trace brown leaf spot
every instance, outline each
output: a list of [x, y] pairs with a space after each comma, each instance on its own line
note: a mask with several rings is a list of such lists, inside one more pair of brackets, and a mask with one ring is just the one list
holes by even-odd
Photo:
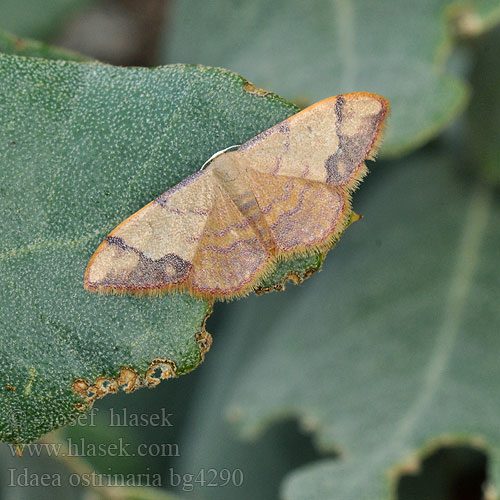
[[77, 411], [82, 412], [86, 411], [89, 409], [89, 405], [84, 403], [76, 403], [74, 406]]
[[196, 344], [197, 343], [200, 347], [200, 354], [203, 361], [205, 356], [205, 355], [210, 349], [213, 340], [211, 335], [204, 329], [202, 329], [202, 331], [197, 333], [195, 337]]
[[152, 362], [149, 368], [146, 373], [145, 379], [146, 381], [146, 385], [150, 387], [158, 385], [161, 381], [166, 379], [175, 377], [177, 369], [175, 364], [173, 361], [166, 359], [157, 359]]
[[273, 291], [284, 291], [286, 282], [291, 281], [296, 285], [300, 284], [321, 268], [321, 263], [319, 266], [310, 268], [300, 275], [293, 271], [289, 272], [282, 280], [281, 282], [269, 287], [265, 287], [259, 286], [254, 289], [255, 294], [259, 296]]
[[86, 398], [88, 387], [89, 389], [89, 385], [85, 380], [81, 379], [77, 379], [73, 382], [72, 387], [73, 391], [80, 395]]
[[101, 398], [105, 396], [110, 393], [118, 393], [118, 384], [117, 380], [104, 377], [99, 377], [95, 383], [97, 398]]
[[120, 388], [122, 388], [124, 392], [128, 393], [132, 392], [137, 388], [138, 382], [138, 375], [135, 371], [130, 368], [126, 367], [122, 367], [120, 373], [118, 380], [118, 384]]
[[263, 97], [271, 94], [271, 92], [265, 90], [257, 87], [255, 85], [248, 81], [246, 81], [243, 88], [246, 92], [251, 94], [256, 95]]

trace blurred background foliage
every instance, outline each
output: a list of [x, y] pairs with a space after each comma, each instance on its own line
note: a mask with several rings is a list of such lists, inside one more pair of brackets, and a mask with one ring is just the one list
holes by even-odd
[[[351, 227], [324, 263], [323, 270], [298, 287], [288, 286], [286, 291], [217, 306], [207, 326], [215, 342], [204, 363], [193, 374], [163, 383], [156, 390], [108, 397], [96, 403], [96, 426], [71, 426], [46, 437], [48, 443], [69, 437], [89, 443], [176, 443], [179, 457], [88, 457], [86, 466], [101, 472], [159, 473], [167, 487], [170, 468], [181, 474], [212, 468], [241, 468], [246, 479], [240, 488], [167, 488], [180, 498], [207, 499], [342, 499], [379, 498], [455, 500], [497, 498], [500, 487], [500, 245], [499, 199], [500, 163], [500, 5], [497, 1], [391, 0], [284, 1], [240, 0], [93, 0], [0, 0], [0, 30], [0, 51], [53, 58], [93, 58], [114, 64], [148, 66], [176, 62], [218, 65], [238, 72], [256, 85], [279, 94], [301, 106], [337, 93], [359, 90], [377, 91], [391, 100], [393, 110], [381, 156], [354, 199], [354, 208], [366, 217]], [[62, 498], [156, 498], [159, 492], [63, 488], [10, 487], [8, 469], [27, 467], [30, 471], [70, 473], [82, 464], [78, 459], [55, 460], [49, 457], [13, 457], [7, 445], [0, 446], [0, 483], [1, 499]], [[172, 416], [173, 427], [109, 427], [109, 411], [157, 414], [164, 407]]]

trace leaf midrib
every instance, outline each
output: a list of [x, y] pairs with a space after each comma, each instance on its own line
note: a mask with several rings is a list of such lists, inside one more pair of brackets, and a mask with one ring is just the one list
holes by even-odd
[[492, 192], [484, 184], [478, 183], [473, 188], [465, 215], [465, 222], [457, 252], [444, 310], [443, 320], [436, 336], [434, 349], [427, 365], [423, 384], [413, 403], [395, 428], [393, 438], [396, 442], [405, 441], [412, 432], [429, 405], [440, 386], [441, 381], [454, 347], [465, 308], [465, 304], [477, 265], [482, 240], [485, 235], [488, 218], [492, 203]]
[[482, 182], [478, 182], [473, 188], [465, 214], [465, 222], [457, 250], [455, 262], [452, 273], [443, 315], [443, 320], [436, 336], [435, 345], [426, 368], [422, 386], [419, 392], [415, 395], [413, 402], [405, 413], [393, 427], [394, 431], [386, 440], [386, 444], [370, 455], [364, 458], [363, 465], [367, 481], [371, 474], [379, 470], [383, 464], [387, 465], [387, 459], [403, 459], [400, 455], [405, 449], [405, 444], [429, 406], [437, 392], [442, 386], [441, 382], [456, 341], [465, 308], [464, 306], [469, 292], [477, 264], [482, 241], [486, 233], [488, 217], [493, 201], [492, 190], [485, 186]]

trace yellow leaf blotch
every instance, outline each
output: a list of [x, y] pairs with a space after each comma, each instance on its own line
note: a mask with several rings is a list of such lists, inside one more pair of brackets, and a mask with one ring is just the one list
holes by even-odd
[[351, 194], [367, 171], [364, 161], [373, 158], [389, 108], [389, 102], [375, 94], [359, 92], [334, 97], [321, 101], [251, 139], [237, 150], [217, 156], [205, 169], [190, 176], [120, 224], [98, 248], [89, 263], [85, 275], [85, 289], [98, 292], [158, 294], [170, 291], [183, 291], [209, 299], [228, 299], [249, 293], [267, 273], [271, 272], [279, 258], [329, 250], [352, 220]]

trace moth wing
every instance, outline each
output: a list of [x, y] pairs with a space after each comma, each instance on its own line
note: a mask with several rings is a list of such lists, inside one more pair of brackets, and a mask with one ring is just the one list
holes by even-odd
[[137, 292], [160, 291], [178, 287], [186, 281], [191, 270], [198, 243], [213, 208], [214, 198], [213, 178], [204, 170], [190, 176], [163, 194], [127, 219], [111, 232], [95, 252], [88, 265], [85, 275], [85, 288], [92, 291]]
[[[242, 205], [239, 209], [230, 193], [231, 189], [213, 174], [213, 167], [192, 175], [162, 195], [118, 226], [99, 247], [90, 261], [85, 274], [85, 288], [96, 291], [147, 292], [186, 289], [195, 294], [216, 297], [243, 294], [251, 289], [270, 263], [272, 255], [326, 249], [333, 244], [350, 220], [350, 191], [365, 172], [364, 160], [373, 154], [388, 108], [387, 100], [374, 94], [356, 93], [325, 99], [250, 140], [232, 154], [230, 162], [242, 167], [256, 202], [264, 225], [258, 236], [255, 221], [251, 224]], [[272, 246], [262, 235], [271, 236]]]
[[221, 186], [216, 185], [214, 207], [199, 241], [188, 284], [189, 288], [194, 294], [223, 297], [242, 295], [251, 290], [259, 276], [269, 264], [270, 254], [248, 220], [237, 207], [235, 203]]
[[309, 107], [275, 126], [258, 135], [241, 146], [238, 151], [246, 163], [258, 172], [289, 177], [296, 177], [353, 188], [365, 172], [364, 159], [372, 157], [379, 141], [383, 124], [389, 110], [389, 102], [380, 96], [365, 92], [358, 92], [329, 98]]
[[202, 171], [189, 177], [120, 224], [106, 239], [97, 250], [89, 263], [85, 277], [85, 287], [92, 291], [135, 293], [159, 292], [175, 289], [187, 290], [196, 295], [209, 296], [232, 296], [245, 293], [251, 288], [256, 278], [267, 265], [270, 255], [246, 219], [209, 171]]
[[333, 245], [350, 221], [351, 211], [349, 198], [341, 188], [329, 186], [325, 183], [302, 178], [265, 174], [248, 168], [247, 175], [250, 185], [258, 204], [262, 217], [274, 244], [276, 254], [281, 255], [293, 253], [304, 253], [312, 249], [321, 251], [328, 249]]

